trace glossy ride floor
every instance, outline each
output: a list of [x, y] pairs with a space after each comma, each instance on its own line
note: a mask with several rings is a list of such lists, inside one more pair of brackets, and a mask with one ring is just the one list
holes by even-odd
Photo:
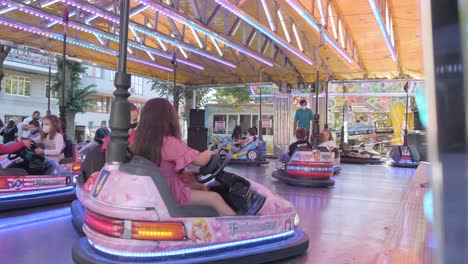
[[[274, 160], [270, 160], [270, 164], [262, 167], [256, 166], [234, 166], [227, 168], [227, 170], [257, 181], [294, 203], [301, 218], [301, 227], [309, 236], [310, 242], [307, 254], [277, 263], [357, 263], [361, 264], [376, 263], [385, 246], [385, 242], [404, 202], [405, 196], [416, 169], [391, 168], [385, 165], [343, 165], [343, 171], [335, 176], [336, 183], [333, 189], [319, 189], [291, 186], [274, 180], [271, 176], [274, 166]], [[62, 264], [71, 263], [71, 246], [78, 237], [73, 228], [67, 203], [48, 207], [17, 211], [0, 214], [0, 263], [6, 264], [39, 263], [57, 263]]]

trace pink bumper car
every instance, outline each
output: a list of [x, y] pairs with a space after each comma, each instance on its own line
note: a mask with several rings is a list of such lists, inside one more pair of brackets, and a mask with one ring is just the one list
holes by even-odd
[[75, 263], [243, 263], [263, 263], [303, 254], [308, 246], [308, 236], [297, 228], [299, 224], [299, 218], [292, 203], [272, 193], [264, 186], [223, 170], [229, 161], [229, 157], [223, 159], [218, 155], [213, 155], [211, 162], [200, 169], [201, 176], [196, 179], [202, 183], [210, 182], [210, 190], [218, 192], [237, 214], [236, 216], [219, 216], [213, 208], [205, 206], [181, 205], [176, 203], [169, 188], [154, 163], [135, 155], [130, 162], [118, 165], [108, 164], [98, 173], [93, 174], [83, 186], [77, 189], [77, 196], [84, 209], [84, 223], [83, 230], [86, 235], [74, 245], [72, 255]]

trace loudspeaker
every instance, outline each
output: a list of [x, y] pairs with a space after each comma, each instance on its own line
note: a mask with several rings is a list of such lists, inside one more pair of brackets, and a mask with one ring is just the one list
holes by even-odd
[[203, 127], [189, 127], [188, 130], [188, 136], [187, 143], [189, 147], [197, 150], [201, 152], [207, 150], [208, 139], [208, 129]]
[[190, 109], [190, 122], [189, 127], [205, 127], [205, 110], [203, 109]]

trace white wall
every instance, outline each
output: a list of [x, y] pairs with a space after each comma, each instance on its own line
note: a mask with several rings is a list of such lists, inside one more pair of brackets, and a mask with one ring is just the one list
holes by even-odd
[[[4, 120], [5, 115], [14, 115], [31, 116], [33, 112], [37, 110], [40, 111], [43, 117], [46, 113], [47, 108], [46, 87], [46, 80], [48, 80], [48, 76], [39, 74], [20, 72], [9, 69], [4, 70], [5, 75], [11, 74], [15, 75], [19, 75], [31, 78], [30, 96], [25, 96], [9, 95], [5, 94], [5, 77], [2, 82], [2, 90], [0, 94], [0, 118]], [[57, 99], [51, 99], [51, 112], [58, 115], [58, 110]]]

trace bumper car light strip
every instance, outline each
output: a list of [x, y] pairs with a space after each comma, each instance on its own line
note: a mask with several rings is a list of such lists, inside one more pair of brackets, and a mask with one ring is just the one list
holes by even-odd
[[7, 194], [1, 194], [0, 197], [0, 201], [4, 199], [19, 198], [23, 198], [32, 196], [36, 196], [42, 194], [50, 194], [68, 191], [72, 190], [75, 187], [71, 186], [67, 186], [63, 187], [50, 189], [33, 191], [21, 193]]
[[142, 258], [153, 257], [166, 257], [183, 255], [202, 252], [224, 249], [233, 248], [250, 244], [261, 242], [267, 242], [272, 240], [283, 239], [293, 235], [295, 231], [291, 229], [291, 231], [286, 232], [269, 236], [238, 241], [214, 245], [205, 246], [194, 248], [181, 249], [177, 250], [173, 250], [162, 252], [134, 252], [120, 251], [106, 248], [95, 244], [90, 240], [88, 239], [90, 244], [96, 249], [104, 253], [115, 256], [132, 257]]

